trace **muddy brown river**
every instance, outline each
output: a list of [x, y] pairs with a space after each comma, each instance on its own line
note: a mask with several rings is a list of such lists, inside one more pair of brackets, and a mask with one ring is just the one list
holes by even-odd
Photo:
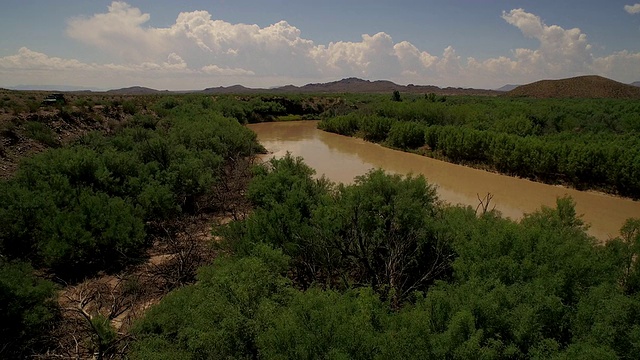
[[425, 175], [429, 183], [436, 185], [440, 199], [452, 204], [470, 205], [475, 208], [479, 204], [478, 196], [483, 197], [489, 193], [494, 196], [490, 203], [505, 216], [517, 220], [527, 213], [533, 212], [543, 206], [555, 206], [556, 199], [565, 195], [571, 196], [576, 203], [576, 211], [586, 223], [590, 224], [589, 233], [603, 241], [618, 235], [620, 228], [628, 217], [640, 217], [640, 202], [589, 191], [579, 191], [563, 187], [543, 184], [453, 164], [414, 154], [393, 150], [366, 141], [325, 132], [317, 129], [317, 121], [296, 121], [292, 122], [264, 123], [247, 125], [250, 129], [256, 132], [259, 140], [270, 153], [266, 158], [283, 156], [288, 152], [295, 156], [301, 156], [309, 166], [315, 169], [318, 176], [323, 175], [335, 182], [351, 183], [356, 176], [361, 175], [373, 168], [381, 168], [389, 172], [404, 174], [412, 173]]

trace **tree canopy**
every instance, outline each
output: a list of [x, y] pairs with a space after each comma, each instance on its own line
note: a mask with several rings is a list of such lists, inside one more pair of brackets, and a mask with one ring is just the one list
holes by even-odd
[[630, 220], [624, 228], [622, 237], [603, 246], [587, 234], [570, 198], [558, 199], [556, 208], [543, 208], [517, 223], [490, 212], [478, 214], [471, 208], [443, 206], [424, 178], [390, 175], [378, 170], [357, 179], [353, 185], [335, 185], [312, 177], [313, 173], [301, 160], [288, 156], [259, 169], [248, 193], [256, 209], [248, 218], [219, 230], [232, 254], [200, 272], [198, 283], [174, 292], [138, 324], [132, 358], [170, 357], [297, 358], [427, 359], [454, 358], [634, 358], [640, 349], [640, 294], [637, 290], [638, 220]]

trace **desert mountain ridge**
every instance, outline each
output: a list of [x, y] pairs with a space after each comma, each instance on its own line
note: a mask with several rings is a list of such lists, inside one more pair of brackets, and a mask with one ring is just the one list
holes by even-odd
[[[372, 81], [352, 77], [325, 83], [311, 83], [301, 86], [290, 85], [268, 88], [250, 88], [239, 84], [228, 86], [209, 87], [202, 90], [185, 90], [179, 91], [161, 90], [140, 86], [134, 86], [103, 91], [94, 91], [86, 89], [75, 89], [66, 91], [61, 87], [56, 87], [56, 90], [63, 92], [90, 93], [102, 93], [114, 95], [137, 95], [167, 93], [172, 93], [176, 94], [183, 93], [226, 94], [240, 94], [279, 93], [283, 94], [290, 93], [306, 93], [310, 94], [331, 93], [390, 93], [397, 90], [403, 93], [435, 93], [439, 95], [496, 95], [500, 93], [493, 90], [453, 87], [440, 88], [432, 85], [401, 85], [385, 80], [378, 80]], [[50, 87], [45, 86], [41, 88], [37, 86], [30, 86], [29, 90], [53, 91]], [[8, 90], [22, 90], [10, 88]]]
[[524, 85], [508, 84], [494, 90], [454, 87], [447, 87], [443, 88], [432, 85], [400, 85], [387, 80], [365, 80], [354, 77], [323, 83], [311, 83], [301, 86], [290, 85], [268, 88], [252, 88], [239, 85], [211, 87], [200, 90], [191, 90], [179, 91], [161, 90], [140, 86], [134, 86], [104, 91], [76, 87], [50, 86], [22, 86], [18, 88], [7, 88], [11, 90], [27, 90], [56, 91], [86, 93], [101, 93], [119, 95], [136, 95], [170, 93], [238, 94], [285, 93], [306, 93], [310, 94], [333, 93], [389, 93], [397, 90], [403, 93], [417, 93], [421, 94], [432, 93], [440, 95], [481, 95], [494, 96], [501, 95], [519, 97], [550, 98], [630, 98], [635, 99], [640, 97], [640, 80], [629, 84], [622, 83], [596, 75], [590, 75], [556, 80], [543, 80]]
[[389, 93], [397, 90], [406, 93], [435, 93], [441, 95], [497, 95], [498, 93], [492, 90], [465, 88], [456, 88], [450, 87], [442, 88], [431, 85], [400, 85], [387, 80], [378, 80], [372, 81], [351, 77], [340, 80], [324, 83], [310, 83], [303, 86], [288, 85], [267, 89], [248, 88], [241, 85], [236, 85], [228, 87], [213, 87], [202, 90], [201, 93], [213, 94], [236, 93], [345, 93]]
[[105, 93], [110, 94], [125, 94], [130, 95], [147, 94], [168, 93], [168, 90], [158, 90], [146, 87], [138, 86], [133, 86], [125, 88], [118, 89], [114, 89], [106, 91]]
[[548, 98], [605, 98], [628, 99], [640, 99], [640, 87], [622, 83], [596, 75], [588, 75], [556, 80], [543, 80], [528, 84], [519, 86], [512, 90], [506, 93], [506, 96], [515, 97]]

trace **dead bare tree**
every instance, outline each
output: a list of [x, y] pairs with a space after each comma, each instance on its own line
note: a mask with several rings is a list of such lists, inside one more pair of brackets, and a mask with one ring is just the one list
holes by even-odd
[[139, 276], [118, 277], [113, 275], [89, 280], [78, 285], [65, 287], [60, 297], [59, 301], [62, 312], [60, 321], [51, 335], [55, 339], [56, 347], [51, 349], [37, 358], [92, 359], [115, 359], [124, 358], [130, 339], [128, 331], [133, 319], [138, 318], [144, 309], [141, 305], [147, 302], [149, 292], [142, 283]]
[[[476, 208], [475, 211], [476, 215], [483, 215], [487, 213], [487, 212], [491, 212], [495, 210], [495, 203], [493, 206], [489, 211], [491, 200], [493, 199], [493, 195], [490, 193], [488, 193], [482, 198], [481, 199], [478, 193], [477, 196], [479, 203]], [[480, 214], [479, 212], [480, 209]]]
[[240, 220], [245, 217], [250, 206], [245, 196], [245, 191], [251, 176], [251, 168], [255, 165], [256, 157], [253, 156], [249, 157], [231, 157], [221, 169], [221, 173], [217, 182], [214, 186], [210, 195], [203, 197], [200, 206], [207, 206], [216, 208], [229, 217], [234, 220]]
[[161, 255], [152, 256], [151, 261], [147, 264], [148, 272], [158, 286], [167, 292], [178, 287], [195, 281], [196, 272], [199, 267], [211, 261], [215, 255], [211, 243], [210, 225], [206, 218], [200, 221], [193, 215], [192, 217], [177, 220], [159, 225], [164, 234], [156, 239]]
[[[450, 269], [451, 264], [453, 260], [453, 253], [439, 234], [435, 234], [429, 241], [426, 248], [421, 248], [417, 243], [419, 239], [394, 239], [391, 244], [389, 254], [386, 260], [386, 265], [387, 271], [386, 276], [390, 289], [393, 290], [392, 299], [392, 306], [399, 309], [402, 301], [406, 299], [408, 295], [439, 278]], [[423, 262], [417, 270], [415, 260], [419, 258], [418, 252], [424, 252], [425, 250], [429, 252], [429, 256], [428, 261]]]

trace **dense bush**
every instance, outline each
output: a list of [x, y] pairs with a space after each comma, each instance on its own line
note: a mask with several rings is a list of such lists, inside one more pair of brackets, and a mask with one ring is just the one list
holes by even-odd
[[[226, 198], [217, 196], [227, 173], [245, 157], [263, 151], [254, 133], [240, 125], [239, 121], [255, 120], [266, 114], [281, 114], [285, 108], [278, 102], [255, 98], [249, 103], [229, 97], [226, 101], [239, 104], [247, 111], [247, 119], [225, 118], [218, 103], [208, 96], [163, 96], [117, 97], [109, 96], [93, 102], [102, 105], [95, 114], [88, 101], [76, 101], [82, 108], [78, 110], [62, 109], [56, 116], [81, 127], [99, 125], [98, 118], [117, 119], [119, 126], [109, 126], [110, 136], [96, 132], [89, 133], [71, 144], [60, 144], [47, 123], [24, 121], [24, 135], [53, 147], [22, 161], [17, 172], [9, 179], [0, 181], [0, 327], [0, 358], [25, 358], [44, 354], [62, 344], [49, 344], [61, 329], [55, 328], [57, 316], [55, 304], [57, 295], [53, 284], [38, 277], [43, 276], [72, 284], [104, 272], [117, 272], [141, 260], [153, 239], [147, 232], [153, 234], [175, 218], [232, 206]], [[121, 340], [107, 317], [95, 313], [93, 308], [82, 308], [89, 313], [86, 323], [101, 348]], [[23, 129], [20, 118], [15, 118], [5, 132], [17, 139]], [[129, 307], [115, 290], [111, 295], [114, 306]], [[102, 305], [101, 289], [87, 298]], [[82, 335], [76, 339], [82, 348], [88, 340]]]
[[318, 126], [321, 129], [326, 131], [348, 136], [352, 136], [358, 131], [359, 127], [359, 117], [355, 114], [348, 114], [350, 115], [345, 115], [331, 118], [323, 120]]
[[432, 222], [436, 214], [435, 205], [437, 201], [434, 189], [426, 184], [424, 178], [405, 178], [385, 175], [379, 170], [357, 179], [354, 186], [341, 186], [329, 192], [327, 181], [311, 179], [312, 171], [297, 159], [286, 157], [279, 160], [271, 160], [269, 173], [264, 167], [256, 176], [248, 189], [249, 197], [257, 208], [251, 217], [243, 223], [233, 224], [225, 234], [236, 254], [245, 254], [257, 244], [265, 243], [283, 250], [291, 259], [294, 276], [303, 287], [317, 282], [335, 286], [343, 274], [353, 274], [352, 282], [369, 285], [385, 297], [392, 297], [398, 304], [412, 291], [423, 288], [434, 280], [446, 275], [450, 252], [437, 228]]
[[[180, 97], [163, 97], [153, 106], [164, 111], [159, 117], [137, 114], [129, 126], [110, 138], [94, 133], [81, 139], [74, 146], [49, 150], [23, 161], [17, 173], [11, 180], [0, 183], [0, 225], [0, 252], [10, 259], [24, 259], [32, 261], [35, 266], [50, 269], [63, 278], [84, 276], [100, 270], [116, 269], [137, 257], [147, 244], [145, 240], [145, 222], [161, 220], [184, 213], [193, 213], [202, 208], [220, 206], [210, 202], [200, 202], [212, 192], [225, 163], [261, 151], [254, 133], [243, 127], [236, 120], [223, 117], [218, 112], [205, 108], [200, 98]], [[129, 100], [130, 107], [139, 105]]]
[[358, 126], [359, 130], [361, 131], [362, 137], [366, 140], [374, 142], [380, 142], [384, 141], [387, 137], [394, 121], [388, 118], [377, 116], [363, 116], [360, 120]]
[[28, 264], [21, 262], [9, 262], [4, 259], [0, 258], [0, 324], [0, 358], [25, 358], [42, 349], [47, 344], [42, 338], [52, 326], [52, 322], [57, 315], [57, 308], [55, 302], [56, 289], [51, 282], [37, 278], [33, 274], [33, 269]]
[[[640, 351], [640, 220], [629, 220], [621, 231], [622, 236], [603, 245], [587, 235], [570, 199], [559, 199], [555, 208], [544, 208], [516, 223], [493, 212], [477, 214], [473, 209], [443, 206], [424, 178], [393, 176], [374, 170], [347, 186], [313, 178], [314, 174], [301, 160], [287, 157], [256, 168], [247, 195], [255, 210], [243, 220], [215, 229], [225, 239], [219, 245], [226, 255], [199, 271], [197, 282], [169, 294], [134, 327], [130, 358], [361, 358], [365, 359], [450, 358], [635, 358]], [[111, 137], [91, 133], [69, 148], [51, 150], [23, 162], [13, 180], [0, 182], [0, 303], [2, 319], [0, 357], [24, 358], [43, 348], [42, 336], [57, 313], [51, 299], [56, 295], [53, 284], [35, 277], [31, 265], [60, 277], [81, 277], [124, 265], [146, 247], [145, 224], [218, 205], [205, 200], [221, 178], [224, 165], [261, 150], [253, 134], [237, 123], [269, 120], [284, 114], [324, 112], [302, 97], [250, 96], [193, 96], [189, 95], [102, 100], [104, 114], [126, 109], [130, 122]], [[320, 126], [330, 131], [360, 136], [401, 148], [429, 151], [454, 161], [490, 165], [503, 172], [553, 181], [562, 180], [581, 186], [598, 186], [625, 194], [639, 194], [638, 104], [620, 101], [547, 100], [421, 97], [405, 95], [402, 102], [392, 102], [387, 95], [346, 96], [326, 113], [342, 115], [324, 120]], [[112, 341], [116, 332], [98, 315], [90, 323]]]
[[424, 145], [425, 141], [424, 129], [422, 125], [412, 122], [395, 122], [391, 127], [388, 134], [387, 143], [392, 147], [404, 149], [415, 149]]
[[167, 296], [159, 306], [152, 308], [134, 330], [140, 340], [136, 342], [130, 356], [135, 359], [159, 359], [191, 358], [198, 356], [205, 358], [255, 358], [258, 354], [256, 338], [264, 329], [265, 322], [269, 322], [273, 313], [290, 295], [290, 283], [283, 275], [287, 268], [287, 259], [280, 252], [264, 247], [257, 247], [254, 251], [254, 255], [238, 259], [223, 258], [216, 260], [213, 266], [201, 269], [198, 284], [175, 291]]
[[[225, 239], [237, 250], [236, 256], [222, 260], [200, 272], [198, 283], [175, 292], [150, 311], [138, 325], [132, 358], [210, 357], [259, 358], [465, 359], [475, 357], [496, 359], [531, 358], [634, 358], [640, 350], [640, 299], [637, 285], [640, 223], [632, 219], [623, 227], [623, 236], [604, 246], [588, 235], [570, 199], [559, 199], [556, 208], [544, 208], [516, 223], [490, 211], [479, 216], [471, 209], [439, 205], [431, 188], [420, 178], [402, 178], [375, 171], [357, 180], [354, 185], [336, 187], [311, 178], [312, 172], [299, 161], [289, 157], [271, 161], [270, 168], [260, 169], [250, 196], [257, 210], [244, 221], [228, 226]], [[302, 275], [305, 267], [317, 275], [311, 283]], [[270, 210], [278, 213], [267, 222], [264, 218]]]

